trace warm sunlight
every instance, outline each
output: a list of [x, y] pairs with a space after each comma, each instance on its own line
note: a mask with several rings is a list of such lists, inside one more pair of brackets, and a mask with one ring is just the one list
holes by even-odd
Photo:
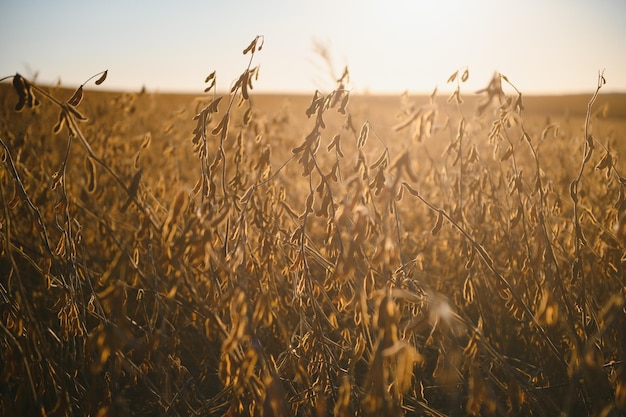
[[329, 86], [327, 68], [314, 52], [314, 43], [326, 45], [338, 73], [347, 64], [353, 74], [352, 85], [356, 91], [387, 92], [415, 91], [429, 92], [436, 86], [443, 88], [448, 75], [458, 69], [468, 67], [471, 74], [467, 87], [478, 88], [486, 83], [496, 70], [512, 78], [527, 93], [556, 93], [589, 91], [599, 70], [606, 69], [607, 90], [626, 91], [626, 28], [621, 20], [626, 14], [626, 3], [609, 0], [595, 2], [558, 0], [554, 1], [422, 1], [394, 0], [291, 2], [272, 0], [263, 2], [241, 1], [210, 3], [199, 1], [130, 3], [118, 0], [95, 4], [75, 1], [51, 2], [30, 0], [19, 2], [2, 2], [0, 17], [0, 46], [3, 73], [18, 71], [35, 75], [46, 82], [80, 83], [86, 76], [106, 68], [110, 70], [109, 88], [137, 89], [142, 87], [162, 91], [198, 91], [206, 74], [216, 69], [221, 75], [222, 88], [229, 88], [230, 79], [246, 62], [244, 56], [232, 52], [242, 48], [252, 35], [265, 35], [265, 50], [258, 58], [263, 76], [257, 86], [260, 91], [306, 91]]
[[0, 416], [245, 416], [249, 417], [566, 416], [604, 417], [626, 415], [626, 33], [626, 1], [591, 0], [262, 0], [107, 0], [0, 0]]

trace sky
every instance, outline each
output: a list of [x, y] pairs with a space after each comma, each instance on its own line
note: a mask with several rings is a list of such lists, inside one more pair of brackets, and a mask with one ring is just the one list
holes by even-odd
[[[316, 89], [329, 90], [346, 65], [350, 69], [352, 91], [359, 93], [429, 93], [435, 88], [452, 90], [457, 86], [445, 82], [454, 71], [469, 69], [469, 79], [461, 88], [471, 91], [484, 87], [496, 71], [502, 73], [525, 94], [593, 93], [599, 71], [603, 69], [607, 83], [603, 91], [626, 92], [626, 0], [475, 0], [471, 1], [455, 0], [261, 0], [181, 0], [175, 1], [111, 0], [98, 2], [86, 0], [0, 0], [0, 78], [18, 72], [42, 84], [59, 82], [68, 87], [78, 86], [94, 74], [108, 68], [108, 78], [101, 88], [136, 91], [144, 87], [149, 91], [203, 93], [205, 76], [216, 70], [218, 89], [227, 90], [248, 65], [249, 57], [241, 53], [256, 35], [264, 35], [264, 47], [254, 57], [253, 65], [259, 65], [259, 76], [252, 91], [312, 94]], [[330, 54], [333, 72], [316, 51], [320, 46]]]

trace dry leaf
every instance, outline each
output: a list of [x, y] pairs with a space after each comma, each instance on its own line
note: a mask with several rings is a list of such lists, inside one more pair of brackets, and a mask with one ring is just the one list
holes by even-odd
[[108, 70], [105, 70], [99, 78], [95, 82], [96, 85], [100, 85], [105, 81], [108, 74]]
[[74, 93], [71, 98], [67, 101], [68, 104], [75, 107], [79, 105], [82, 100], [83, 96], [83, 85], [81, 85]]

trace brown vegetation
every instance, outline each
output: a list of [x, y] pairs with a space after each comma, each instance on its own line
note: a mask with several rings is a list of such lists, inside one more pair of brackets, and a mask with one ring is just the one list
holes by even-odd
[[16, 74], [10, 86], [2, 85], [0, 116], [0, 307], [0, 415], [266, 415], [361, 415], [618, 415], [626, 410], [626, 272], [626, 178], [619, 157], [625, 139], [623, 113], [604, 108], [600, 75], [596, 92], [566, 111], [543, 107], [546, 101], [527, 99], [500, 73], [475, 99], [463, 90], [467, 69], [449, 77], [456, 91], [451, 97], [397, 98], [351, 97], [347, 69], [332, 92], [316, 92], [308, 99], [255, 96], [252, 89], [257, 73], [252, 60], [263, 44], [259, 37], [244, 51], [251, 60], [228, 94], [218, 95], [215, 72], [207, 78], [207, 92], [199, 99], [182, 96], [45, 89]]

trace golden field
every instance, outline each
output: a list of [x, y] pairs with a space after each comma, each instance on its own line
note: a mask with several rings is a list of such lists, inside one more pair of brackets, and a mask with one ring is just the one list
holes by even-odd
[[90, 82], [84, 92], [35, 85], [19, 75], [0, 85], [0, 137], [2, 144], [0, 239], [0, 415], [168, 415], [361, 416], [374, 415], [485, 416], [620, 415], [626, 411], [626, 170], [621, 155], [626, 154], [626, 95], [599, 93], [588, 112], [596, 85], [586, 95], [527, 98], [497, 74], [487, 92], [464, 91], [462, 72], [448, 84], [459, 93], [428, 96], [351, 96], [342, 77], [333, 91], [297, 96], [255, 94], [253, 68], [247, 68], [229, 93], [210, 91], [196, 95], [102, 92]]

